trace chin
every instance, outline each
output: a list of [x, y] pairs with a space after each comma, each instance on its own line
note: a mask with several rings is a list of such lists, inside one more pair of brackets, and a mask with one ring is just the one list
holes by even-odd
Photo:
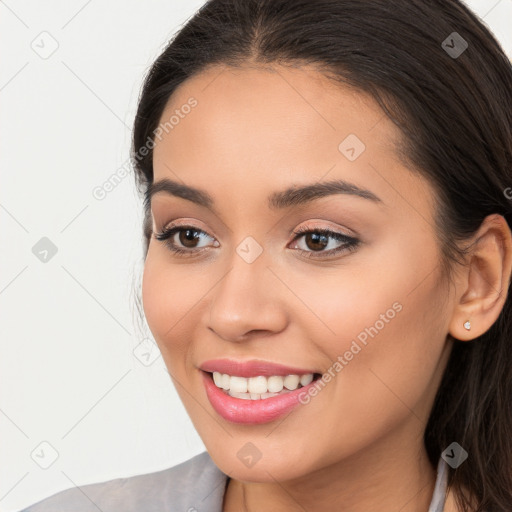
[[275, 483], [275, 481], [281, 482], [305, 476], [310, 472], [306, 467], [297, 465], [293, 459], [276, 454], [271, 457], [262, 458], [250, 467], [246, 465], [235, 456], [229, 456], [225, 453], [217, 454], [213, 451], [209, 451], [210, 455], [218, 467], [222, 471], [232, 478], [241, 481], [257, 483]]

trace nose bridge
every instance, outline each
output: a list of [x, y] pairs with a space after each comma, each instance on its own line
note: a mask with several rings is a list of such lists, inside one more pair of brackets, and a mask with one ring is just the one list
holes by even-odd
[[208, 326], [221, 337], [227, 340], [234, 341], [239, 340], [251, 331], [277, 332], [283, 329], [286, 323], [286, 315], [279, 297], [280, 290], [276, 279], [272, 272], [266, 267], [269, 263], [268, 258], [261, 245], [253, 237], [245, 237], [235, 249], [228, 259], [226, 273], [212, 292]]

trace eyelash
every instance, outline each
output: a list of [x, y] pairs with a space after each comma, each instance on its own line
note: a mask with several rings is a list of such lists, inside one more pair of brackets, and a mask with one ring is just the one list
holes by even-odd
[[[302, 255], [308, 258], [323, 258], [325, 254], [330, 257], [344, 251], [351, 252], [355, 250], [360, 242], [358, 239], [327, 229], [318, 228], [318, 229], [302, 227], [293, 232], [294, 237], [293, 242], [302, 237], [308, 234], [317, 234], [327, 236], [339, 242], [345, 242], [341, 247], [327, 251], [306, 251], [302, 249], [296, 249]], [[168, 249], [176, 255], [190, 257], [198, 254], [204, 251], [207, 247], [196, 249], [183, 249], [175, 245], [171, 238], [176, 234], [181, 231], [191, 230], [195, 232], [209, 236], [206, 232], [193, 226], [186, 225], [164, 229], [159, 233], [157, 233], [153, 236], [158, 240], [164, 242]], [[319, 254], [323, 256], [316, 256]]]

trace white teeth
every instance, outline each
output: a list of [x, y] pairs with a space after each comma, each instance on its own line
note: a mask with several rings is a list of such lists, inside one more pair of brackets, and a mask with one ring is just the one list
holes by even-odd
[[[257, 400], [270, 398], [278, 395], [283, 393], [278, 393], [266, 392], [261, 394], [251, 393], [240, 393], [229, 390], [227, 393], [231, 396], [237, 398], [248, 400]], [[289, 391], [284, 391], [284, 393], [288, 392]]]
[[307, 374], [300, 377], [300, 384], [303, 386], [305, 386], [311, 383], [313, 379], [313, 374]]
[[235, 376], [231, 376], [229, 382], [229, 389], [234, 392], [241, 393], [246, 393], [248, 390], [248, 383], [246, 378], [239, 377]]
[[267, 392], [267, 378], [263, 376], [258, 376], [256, 377], [252, 377], [248, 379], [248, 383], [247, 388], [249, 393], [254, 393], [261, 394]]
[[214, 372], [213, 374], [213, 378], [214, 382], [217, 387], [222, 388], [222, 374], [221, 374], [218, 372]]
[[284, 378], [284, 387], [287, 389], [292, 390], [296, 389], [299, 385], [300, 379], [298, 375], [289, 375]]
[[236, 398], [245, 399], [251, 399], [249, 393], [243, 392], [237, 392], [229, 390], [228, 393], [231, 396]]
[[280, 376], [272, 376], [267, 379], [267, 383], [268, 391], [270, 392], [277, 393], [281, 391], [283, 389], [284, 385], [284, 378]]
[[237, 376], [232, 376], [218, 372], [213, 372], [213, 380], [216, 386], [228, 392], [228, 394], [236, 398], [257, 400], [267, 398], [292, 391], [302, 386], [306, 386], [313, 381], [313, 374], [278, 376], [259, 376], [248, 378]]
[[230, 376], [226, 374], [222, 374], [221, 379], [221, 388], [227, 390], [230, 388]]

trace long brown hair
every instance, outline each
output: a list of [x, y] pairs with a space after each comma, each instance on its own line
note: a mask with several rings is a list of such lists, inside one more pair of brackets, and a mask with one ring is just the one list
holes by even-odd
[[[510, 226], [512, 217], [511, 204], [505, 192], [512, 184], [512, 65], [499, 44], [482, 22], [459, 0], [234, 0], [209, 0], [179, 31], [151, 67], [144, 82], [134, 126], [132, 156], [137, 186], [143, 195], [153, 181], [152, 146], [144, 156], [137, 149], [146, 146], [153, 137], [166, 103], [176, 88], [188, 78], [215, 64], [240, 65], [249, 60], [256, 63], [313, 64], [328, 76], [371, 94], [403, 134], [402, 156], [435, 187], [438, 196], [437, 223], [439, 240], [447, 275], [463, 254], [458, 243], [473, 235], [488, 214], [502, 214]], [[449, 472], [449, 488], [453, 488], [460, 508], [465, 512], [472, 509], [462, 490], [467, 489], [476, 500], [476, 512], [510, 512], [512, 507], [512, 304], [509, 295], [498, 319], [487, 332], [474, 340], [462, 343], [456, 340], [425, 431], [424, 440], [431, 463], [435, 465], [444, 449], [456, 440], [468, 453], [467, 461]], [[145, 201], [144, 258], [147, 251], [151, 233], [149, 204]]]

